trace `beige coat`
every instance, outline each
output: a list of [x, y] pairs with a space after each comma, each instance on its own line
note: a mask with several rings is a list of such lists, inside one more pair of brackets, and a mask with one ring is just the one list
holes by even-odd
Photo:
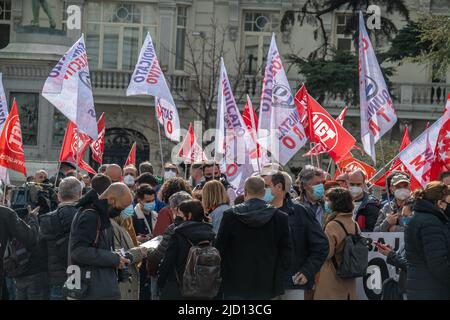
[[[335, 256], [338, 265], [340, 265], [343, 258], [344, 240], [346, 236], [345, 232], [338, 223], [331, 221], [326, 225], [325, 230], [329, 243], [329, 252], [327, 258], [320, 271], [319, 276], [314, 295], [314, 300], [339, 300], [356, 299], [356, 279], [344, 279], [337, 276], [335, 266], [334, 268], [332, 257]], [[349, 234], [355, 234], [355, 223], [352, 217], [352, 213], [341, 213], [334, 219], [339, 221], [342, 223]]]
[[133, 264], [129, 265], [129, 272], [131, 276], [131, 282], [120, 282], [119, 287], [121, 295], [121, 300], [139, 300], [139, 290], [140, 286], [139, 271], [138, 265], [142, 260], [142, 254], [139, 247], [135, 247], [131, 238], [129, 234], [124, 227], [120, 226], [114, 219], [110, 219], [114, 232], [114, 245], [116, 250], [123, 248], [126, 251], [130, 252], [133, 257]]

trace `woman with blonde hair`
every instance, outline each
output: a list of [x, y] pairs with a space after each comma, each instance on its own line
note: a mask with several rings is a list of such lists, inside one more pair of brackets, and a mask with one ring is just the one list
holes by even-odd
[[217, 234], [220, 226], [224, 211], [230, 208], [230, 201], [229, 197], [225, 188], [221, 182], [216, 180], [212, 180], [207, 182], [204, 186], [202, 190], [202, 203], [205, 211], [212, 220], [213, 231]]

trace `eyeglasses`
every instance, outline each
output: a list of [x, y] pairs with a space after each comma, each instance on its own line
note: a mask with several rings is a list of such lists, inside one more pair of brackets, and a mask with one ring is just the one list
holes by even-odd
[[177, 172], [177, 169], [175, 168], [165, 168], [163, 169], [167, 172], [171, 171], [172, 172]]

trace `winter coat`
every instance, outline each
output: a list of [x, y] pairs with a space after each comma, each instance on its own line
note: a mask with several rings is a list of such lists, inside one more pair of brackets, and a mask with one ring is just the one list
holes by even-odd
[[[69, 243], [69, 254], [71, 259], [70, 264], [77, 265], [82, 269], [87, 269], [91, 271], [91, 278], [88, 292], [84, 299], [89, 300], [116, 300], [120, 299], [120, 294], [117, 275], [117, 268], [120, 262], [120, 258], [118, 254], [114, 252], [114, 241], [113, 230], [108, 213], [108, 204], [107, 200], [99, 200], [96, 191], [91, 189], [79, 202], [80, 208], [75, 217], [72, 225]], [[96, 246], [94, 244], [98, 234], [98, 240]]]
[[380, 209], [380, 202], [375, 197], [364, 191], [364, 195], [362, 199], [361, 203], [354, 216], [354, 219], [358, 224], [362, 232], [371, 232], [373, 231], [379, 215]]
[[[320, 225], [311, 211], [304, 206], [298, 203], [292, 201], [289, 196], [285, 198], [283, 205], [280, 210], [288, 214], [288, 218], [292, 245], [291, 266], [285, 277], [285, 289], [312, 289], [314, 284], [314, 278], [316, 273], [318, 273], [327, 256], [328, 250], [328, 240]], [[292, 276], [299, 272], [304, 274], [308, 280], [307, 284], [302, 286], [293, 284]]]
[[208, 216], [211, 217], [212, 221], [213, 230], [217, 235], [220, 225], [223, 215], [224, 211], [228, 210], [231, 207], [227, 204], [222, 204], [213, 210]]
[[426, 200], [418, 199], [414, 208], [414, 215], [409, 222], [405, 232], [405, 242], [407, 265], [407, 282], [406, 287], [408, 300], [423, 299], [450, 299], [450, 239], [449, 220], [439, 208], [432, 203]]
[[3, 259], [8, 242], [14, 238], [21, 242], [25, 246], [27, 250], [31, 250], [37, 245], [39, 234], [39, 227], [37, 217], [31, 217], [28, 224], [18, 217], [17, 213], [13, 210], [4, 206], [0, 206], [0, 282], [0, 297], [2, 297], [3, 279], [4, 275], [3, 268]]
[[338, 223], [333, 220], [337, 220], [342, 223], [349, 234], [355, 234], [355, 231], [359, 233], [359, 229], [352, 217], [352, 213], [341, 213], [336, 216], [336, 218], [328, 223], [325, 228], [325, 234], [327, 235], [329, 244], [329, 250], [327, 258], [320, 271], [314, 295], [314, 300], [353, 300], [357, 298], [356, 291], [356, 278], [346, 279], [337, 276], [335, 267], [333, 261], [333, 256], [335, 259], [337, 264], [340, 265], [343, 261], [346, 233]]
[[153, 232], [152, 237], [156, 237], [163, 234], [170, 225], [174, 223], [174, 219], [173, 214], [170, 208], [169, 207], [165, 207], [159, 211], [155, 226]]
[[40, 216], [40, 228], [41, 236], [45, 243], [47, 249], [48, 259], [48, 275], [50, 286], [62, 286], [67, 278], [66, 269], [67, 271], [68, 250], [70, 231], [73, 219], [78, 209], [72, 204], [66, 203], [59, 206], [57, 210], [44, 215]]
[[214, 239], [215, 235], [210, 224], [204, 222], [186, 221], [174, 229], [174, 233], [170, 240], [166, 253], [158, 270], [159, 275], [158, 282], [158, 287], [161, 288], [161, 299], [163, 300], [167, 299], [171, 300], [176, 299], [183, 299], [179, 288], [182, 281], [186, 265], [187, 259], [191, 246], [190, 242], [195, 245], [204, 240], [212, 241]]
[[398, 206], [395, 200], [385, 204], [380, 211], [375, 225], [374, 232], [390, 232], [390, 225], [386, 218], [390, 214], [400, 213], [398, 220], [397, 224], [396, 224], [391, 232], [404, 232], [405, 227], [401, 218], [401, 213], [402, 209], [398, 207]]
[[284, 293], [284, 281], [285, 273], [290, 269], [292, 244], [290, 238], [288, 215], [260, 199], [254, 198], [225, 211], [222, 220], [217, 237], [216, 246], [221, 254], [221, 263], [222, 285], [224, 295], [229, 298], [250, 299], [270, 299]]
[[119, 287], [121, 296], [121, 300], [139, 300], [140, 276], [139, 272], [138, 265], [143, 259], [141, 251], [139, 247], [135, 247], [131, 238], [126, 229], [118, 224], [114, 219], [110, 219], [111, 224], [113, 228], [114, 234], [114, 245], [116, 250], [123, 248], [125, 252], [129, 252], [133, 258], [131, 263], [128, 267], [128, 270], [131, 277], [130, 281], [123, 282], [119, 282]]

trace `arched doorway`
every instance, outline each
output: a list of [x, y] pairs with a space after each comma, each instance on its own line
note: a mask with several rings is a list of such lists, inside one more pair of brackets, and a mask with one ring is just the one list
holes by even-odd
[[136, 130], [120, 128], [110, 128], [105, 130], [105, 148], [104, 152], [103, 163], [110, 164], [115, 163], [123, 167], [131, 148], [132, 144], [136, 141], [136, 165], [139, 165], [140, 163], [149, 159], [150, 149], [150, 144], [144, 135]]

